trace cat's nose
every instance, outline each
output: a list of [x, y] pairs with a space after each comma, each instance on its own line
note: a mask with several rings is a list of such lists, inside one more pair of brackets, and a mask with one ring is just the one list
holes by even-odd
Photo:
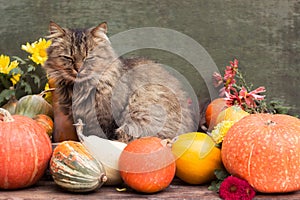
[[75, 63], [75, 66], [74, 67], [77, 72], [79, 72], [82, 67], [83, 63], [84, 62], [79, 62]]

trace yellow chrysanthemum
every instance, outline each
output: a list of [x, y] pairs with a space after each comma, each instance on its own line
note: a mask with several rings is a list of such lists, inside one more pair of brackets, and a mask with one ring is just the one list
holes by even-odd
[[30, 45], [27, 41], [26, 45], [22, 45], [21, 48], [23, 50], [31, 54], [33, 54], [34, 50], [33, 52], [34, 47], [32, 46], [36, 46], [34, 45], [38, 42], [37, 41], [35, 42], [31, 44]]
[[49, 91], [54, 88], [50, 88], [49, 83], [46, 83], [43, 93], [45, 94], [44, 97], [44, 98], [48, 103], [52, 104], [52, 92]]
[[19, 82], [21, 75], [22, 74], [15, 74], [15, 76], [14, 74], [10, 80], [12, 81], [13, 85], [14, 85]]
[[49, 90], [50, 89], [49, 84], [50, 83], [46, 83], [44, 90]]
[[31, 56], [29, 56], [30, 59], [37, 64], [39, 64], [43, 65], [44, 63], [47, 59], [48, 58], [47, 55], [46, 49], [51, 45], [51, 41], [50, 40], [46, 41], [45, 39], [41, 38], [39, 40], [32, 43], [31, 44], [27, 43], [26, 44], [21, 46], [21, 49], [26, 51], [27, 52], [31, 54]]
[[[14, 61], [10, 62], [10, 57], [5, 55], [0, 55], [0, 73], [7, 74], [9, 74], [11, 70], [15, 69], [16, 68], [17, 68], [19, 63], [16, 61]], [[13, 75], [11, 79], [10, 79], [12, 82], [14, 86], [20, 79], [20, 76], [22, 75], [13, 73], [12, 75]]]
[[222, 142], [228, 131], [235, 122], [233, 121], [227, 120], [225, 120], [221, 122], [216, 125], [213, 130], [211, 134], [212, 137], [214, 141], [218, 144]]

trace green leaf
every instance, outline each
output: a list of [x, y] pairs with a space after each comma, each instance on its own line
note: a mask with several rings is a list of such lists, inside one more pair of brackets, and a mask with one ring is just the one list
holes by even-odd
[[24, 74], [22, 70], [19, 68], [17, 67], [13, 69], [8, 73], [11, 75], [15, 74], [19, 74], [23, 75]]
[[28, 82], [22, 81], [21, 84], [21, 88], [24, 88], [25, 93], [30, 94], [32, 93], [32, 90], [30, 84], [26, 83]]
[[32, 77], [30, 78], [33, 78], [34, 83], [39, 87], [40, 87], [40, 83], [41, 79], [39, 78], [40, 77], [34, 74], [29, 75]]
[[291, 108], [290, 106], [287, 106], [283, 104], [285, 103], [284, 100], [278, 99], [272, 99], [270, 102], [270, 106], [274, 113], [279, 114], [288, 114], [288, 113]]
[[214, 180], [213, 182], [212, 180], [210, 187], [209, 185], [208, 190], [212, 191], [217, 192], [219, 191], [219, 187], [218, 189], [217, 184], [218, 181]]
[[216, 183], [216, 187], [219, 192], [219, 190], [221, 185], [223, 181], [219, 181]]
[[223, 167], [222, 169], [217, 169], [214, 171], [215, 177], [216, 175], [216, 180], [212, 181], [209, 187], [207, 188], [210, 190], [215, 192], [219, 192], [220, 186], [221, 184], [224, 180], [225, 179], [229, 176], [231, 175], [226, 171], [227, 170]]
[[24, 89], [27, 94], [31, 94], [32, 92], [31, 86], [27, 83], [26, 82], [25, 87]]
[[21, 58], [17, 56], [12, 56], [12, 58], [16, 60], [22, 65], [26, 64], [26, 61]]
[[36, 67], [34, 65], [30, 64], [29, 64], [27, 68], [27, 72], [35, 71], [36, 69]]
[[230, 174], [224, 169], [219, 169], [215, 170], [214, 174], [215, 174], [217, 179], [219, 180], [223, 180], [229, 176]]

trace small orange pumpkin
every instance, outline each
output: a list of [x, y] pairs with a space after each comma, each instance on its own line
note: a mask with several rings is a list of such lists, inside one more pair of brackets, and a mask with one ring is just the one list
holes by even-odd
[[218, 99], [214, 99], [208, 106], [205, 113], [206, 125], [208, 126], [208, 130], [212, 130], [216, 124], [216, 120], [218, 116], [221, 111], [227, 108], [226, 102], [224, 98], [216, 98]]
[[258, 191], [267, 193], [282, 192], [288, 192], [300, 190], [300, 121], [298, 118], [287, 115], [279, 114], [262, 114], [260, 113], [247, 116], [235, 123], [229, 130], [223, 140], [221, 154], [223, 163], [228, 172], [234, 176], [237, 176], [248, 181], [250, 185]]
[[174, 157], [172, 153], [171, 149], [167, 144], [166, 140], [162, 140], [156, 137], [143, 137], [132, 141], [125, 147], [120, 156], [119, 161], [119, 166], [120, 174], [125, 183], [130, 187], [136, 191], [147, 193], [152, 193], [160, 191], [164, 189], [169, 186], [175, 175], [176, 166]]
[[53, 130], [53, 125], [54, 127], [53, 121], [50, 117], [44, 114], [38, 114], [40, 115], [36, 115], [33, 119], [39, 124], [44, 127], [46, 131], [50, 138], [52, 136]]

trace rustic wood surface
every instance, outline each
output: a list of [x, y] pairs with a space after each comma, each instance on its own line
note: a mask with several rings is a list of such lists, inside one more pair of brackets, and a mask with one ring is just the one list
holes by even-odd
[[[188, 185], [179, 180], [175, 178], [171, 185], [163, 191], [153, 194], [140, 194], [128, 189], [126, 191], [120, 192], [116, 190], [116, 187], [112, 187], [104, 186], [94, 192], [88, 193], [72, 193], [64, 191], [57, 186], [56, 186], [54, 182], [49, 180], [41, 180], [34, 186], [25, 189], [12, 191], [0, 190], [0, 199], [19, 200], [61, 200], [65, 200], [70, 199], [75, 200], [90, 199], [88, 200], [99, 199], [202, 199], [207, 199], [211, 200], [216, 199], [220, 199], [217, 193], [208, 190], [206, 186], [196, 186]], [[255, 199], [279, 199], [277, 200], [287, 199], [300, 200], [300, 191], [296, 192], [283, 194], [257, 194]]]

